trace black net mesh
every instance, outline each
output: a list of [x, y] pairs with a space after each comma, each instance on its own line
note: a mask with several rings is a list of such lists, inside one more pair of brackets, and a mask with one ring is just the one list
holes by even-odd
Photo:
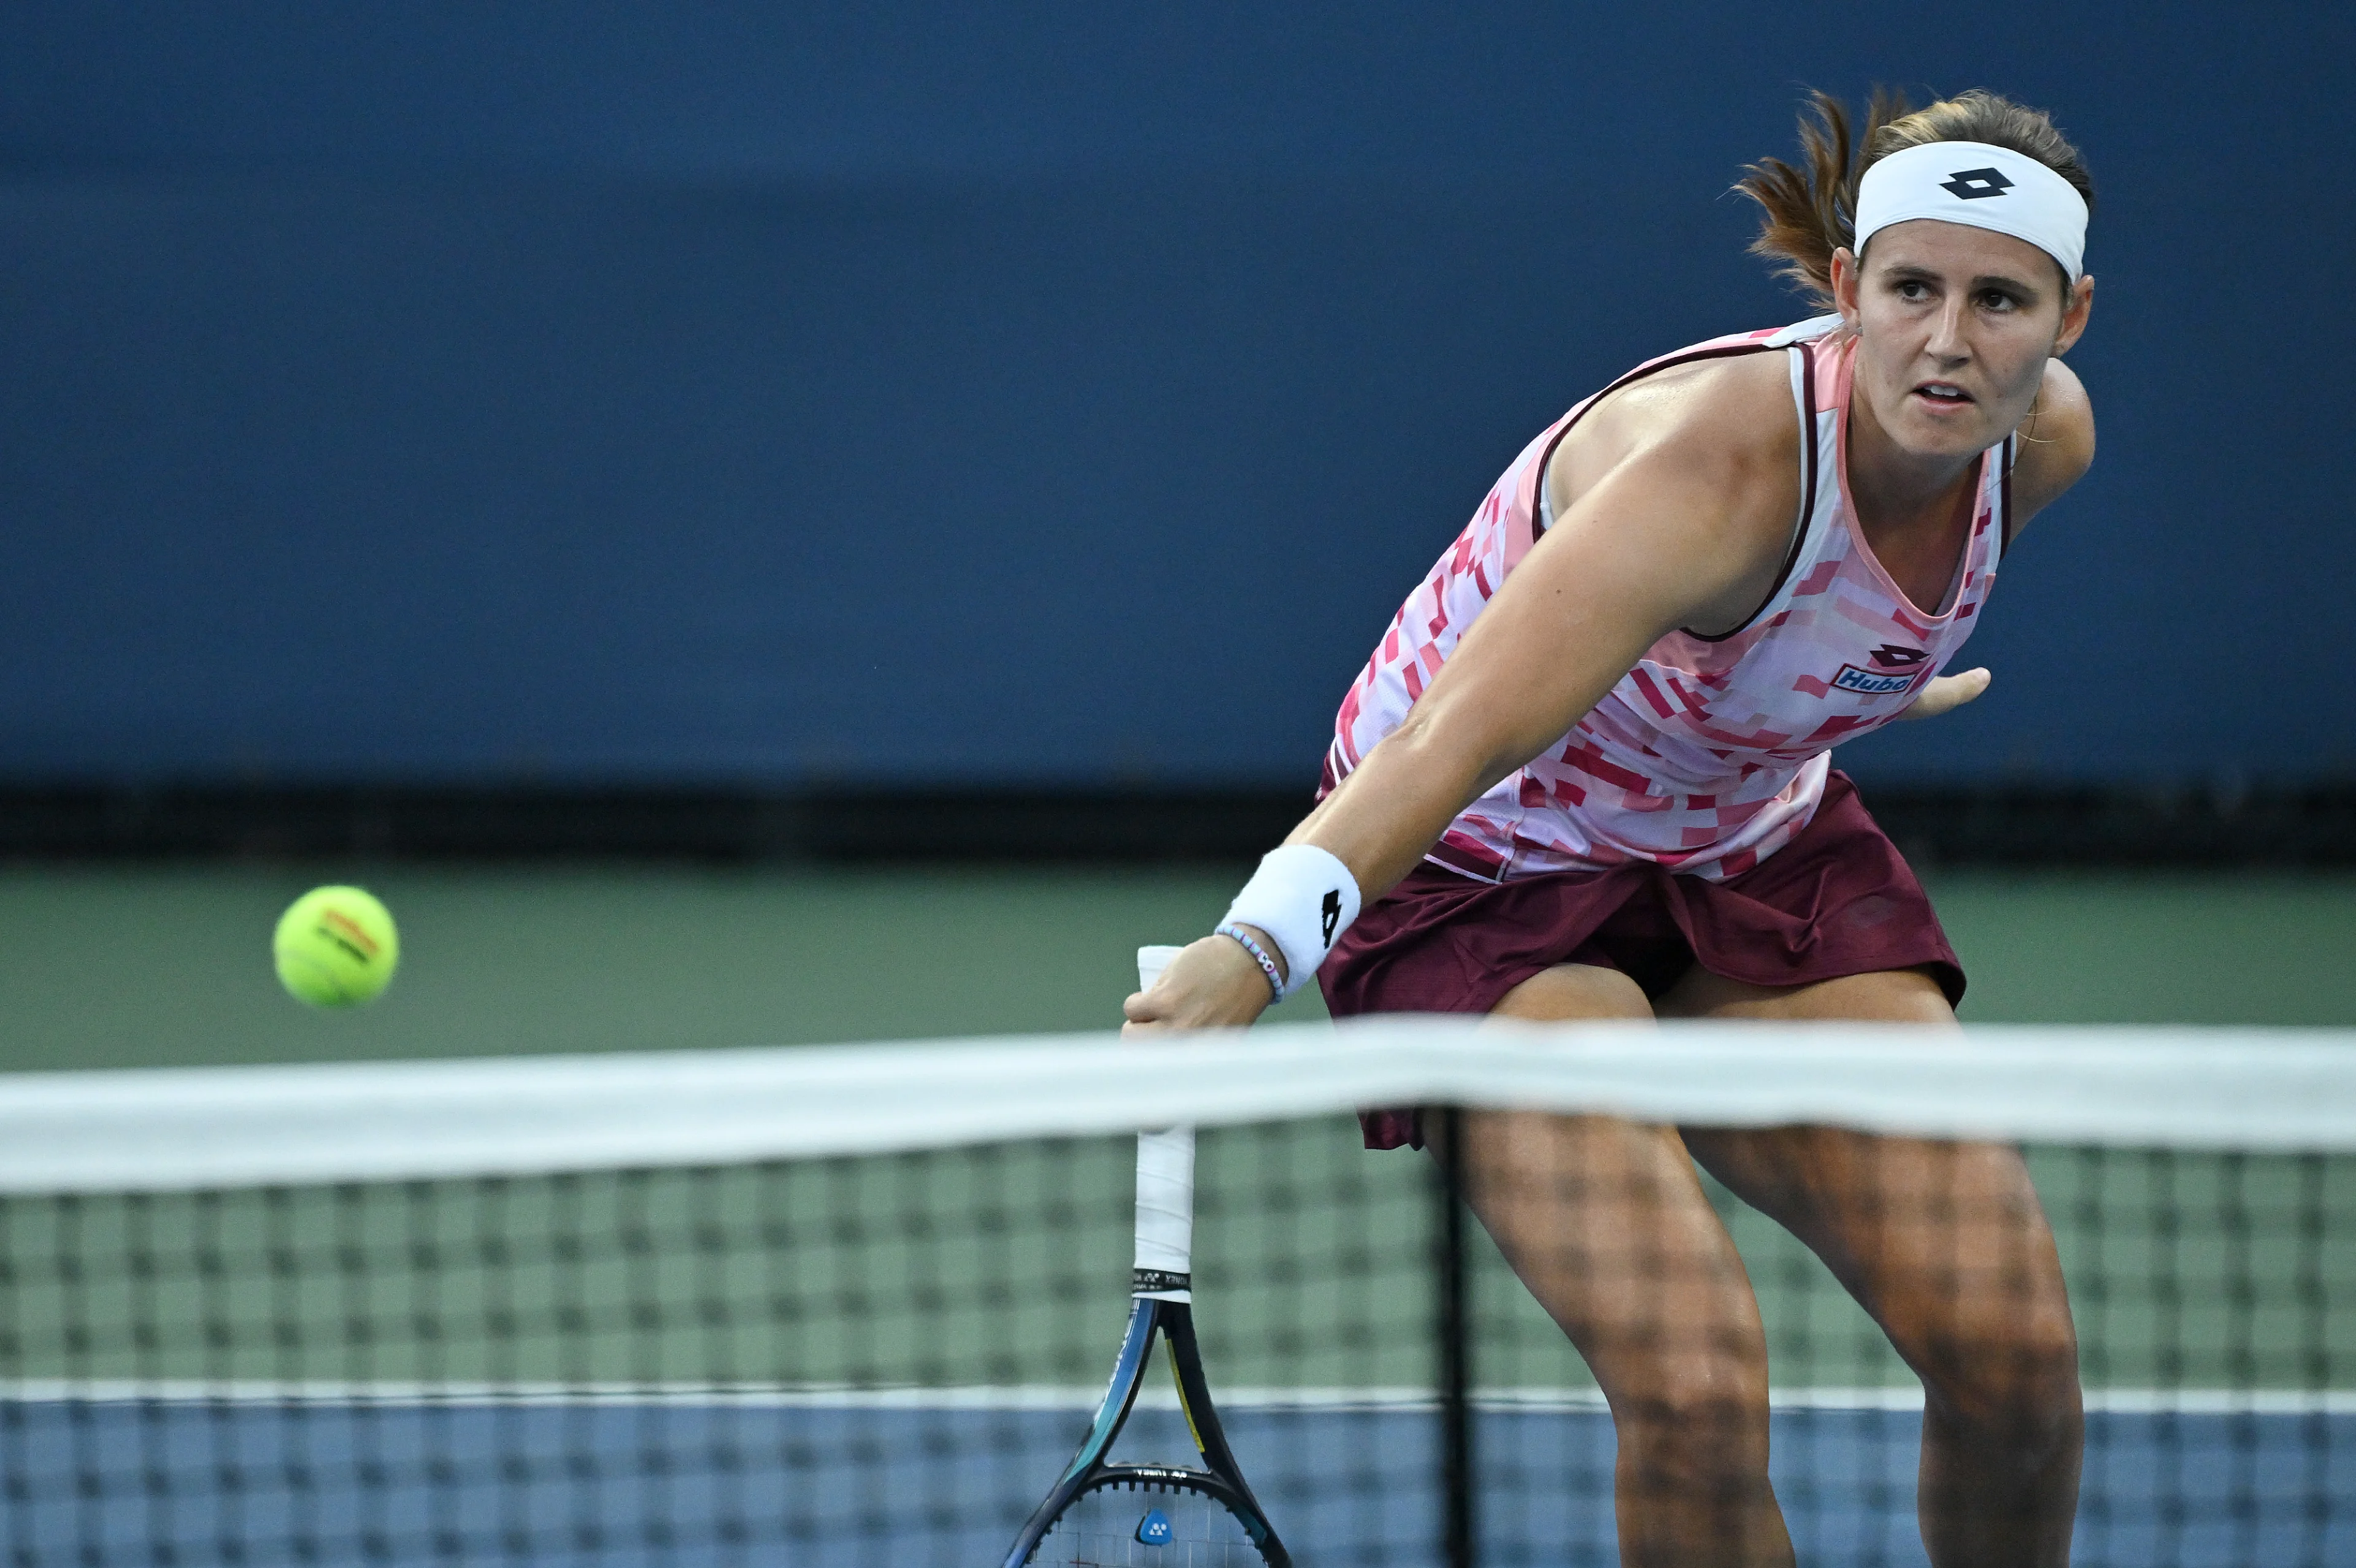
[[[1127, 1317], [1134, 1140], [1116, 1136], [697, 1168], [137, 1194], [0, 1197], [0, 1544], [13, 1568], [312, 1564], [996, 1564], [1087, 1429]], [[1211, 1387], [1242, 1468], [1301, 1564], [1616, 1563], [1614, 1423], [1580, 1358], [1479, 1223], [1451, 1230], [1440, 1162], [1413, 1153], [1365, 1153], [1346, 1116], [1204, 1131], [1198, 1166], [1194, 1313]], [[2069, 1284], [2087, 1413], [2073, 1558], [2081, 1565], [2356, 1563], [2356, 1157], [2041, 1147], [2028, 1155]], [[1802, 1563], [1921, 1564], [1916, 1464], [1925, 1421], [1922, 1383], [1824, 1263], [1778, 1225], [1703, 1179], [1760, 1303], [1772, 1481]], [[1676, 1316], [1693, 1284], [1661, 1218], [1586, 1174], [1507, 1169], [1483, 1158], [1472, 1118], [1465, 1179], [1489, 1218], [1515, 1180], [1589, 1220], [1509, 1241], [1526, 1275], [1619, 1284], [1643, 1309], [1608, 1349], [1624, 1364], [1675, 1364], [1726, 1349]], [[1961, 1180], [1871, 1195], [1890, 1249], [1911, 1227], [1954, 1249], [1953, 1284], [2000, 1324], [2027, 1314], [2022, 1271], [1963, 1249], [1977, 1189]], [[1994, 1395], [2034, 1343], [1930, 1339], [1920, 1347], [1944, 1412], [2033, 1456], [2052, 1438]], [[1687, 1452], [1620, 1476], [1620, 1490], [1704, 1516], [1733, 1508]], [[1114, 1456], [1147, 1463], [1194, 1460], [1159, 1365]], [[1688, 1435], [1744, 1416], [1668, 1381], [1655, 1392]], [[1471, 1464], [1450, 1463], [1451, 1367], [1469, 1368]], [[1451, 1344], [1450, 1273], [1462, 1270], [1464, 1340]]]

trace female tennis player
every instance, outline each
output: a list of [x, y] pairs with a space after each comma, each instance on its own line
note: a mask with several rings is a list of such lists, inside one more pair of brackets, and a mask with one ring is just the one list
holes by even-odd
[[[1241, 1024], [1314, 973], [1333, 1012], [1479, 1011], [1534, 1019], [1677, 1018], [1870, 1020], [1951, 1026], [1965, 978], [1922, 887], [1826, 753], [1837, 741], [1976, 698], [1987, 671], [1946, 676], [2019, 528], [2083, 475], [2094, 445], [2088, 399], [2061, 358], [2085, 329], [2094, 286], [2081, 266], [2092, 188], [2079, 155], [2042, 113], [1978, 91], [1917, 110], [1878, 96], [1854, 149], [1842, 106], [1818, 94], [1802, 123], [1804, 168], [1763, 161], [1740, 185], [1765, 211], [1758, 250], [1831, 309], [1792, 327], [1718, 339], [1648, 363], [1580, 404], [1527, 446], [1404, 606], [1341, 706], [1323, 801], [1250, 880], [1216, 933], [1194, 944], [1125, 1010], [1133, 1029]], [[1919, 1517], [1933, 1563], [2016, 1567], [2067, 1561], [2083, 1436], [2075, 1340], [2053, 1241], [2021, 1159], [2012, 1148], [1801, 1128], [1740, 1132], [1501, 1111], [1462, 1118], [1470, 1200], [1505, 1255], [1598, 1376], [1618, 1427], [1615, 1502], [1625, 1563], [1788, 1565], [1794, 1553], [1768, 1478], [1768, 1371], [1761, 1317], [1742, 1264], [1697, 1181], [1695, 1161], [1811, 1246], [1874, 1318], [1926, 1387]], [[1368, 1114], [1369, 1146], [1421, 1145], [1416, 1114]]]

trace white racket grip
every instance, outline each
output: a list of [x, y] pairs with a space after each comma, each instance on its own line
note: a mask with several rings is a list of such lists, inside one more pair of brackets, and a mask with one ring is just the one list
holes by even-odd
[[1136, 1220], [1134, 1265], [1139, 1270], [1182, 1276], [1190, 1274], [1195, 1135], [1190, 1126], [1165, 1131], [1140, 1133], [1136, 1175]]
[[[1139, 1272], [1137, 1294], [1181, 1301], [1192, 1298], [1186, 1280], [1191, 1271], [1194, 1135], [1191, 1126], [1139, 1134], [1136, 1176], [1135, 1267]], [[1141, 947], [1138, 956], [1140, 987], [1150, 989], [1179, 948], [1160, 945]], [[1165, 1285], [1156, 1276], [1173, 1276]]]

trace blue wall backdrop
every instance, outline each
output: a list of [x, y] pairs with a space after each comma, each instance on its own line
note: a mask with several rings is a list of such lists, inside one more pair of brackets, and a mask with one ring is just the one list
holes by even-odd
[[2092, 477], [2028, 536], [1972, 653], [1998, 680], [1974, 709], [1843, 750], [1866, 777], [1925, 782], [2300, 782], [2356, 777], [2356, 705], [2336, 664], [2356, 572], [2356, 444], [2349, 439], [2356, 26], [2344, 7], [1736, 5], [615, 6], [583, 5], [9, 6], [0, 29], [0, 779], [1305, 786], [1340, 693], [1395, 606], [1531, 432], [1628, 363], [1705, 336], [1804, 315], [1743, 252], [1751, 214], [1726, 187], [1749, 158], [1788, 151], [1801, 88], [1989, 86], [2055, 110], [2096, 171], [2099, 311], [2076, 362], [2096, 398], [2103, 451]]

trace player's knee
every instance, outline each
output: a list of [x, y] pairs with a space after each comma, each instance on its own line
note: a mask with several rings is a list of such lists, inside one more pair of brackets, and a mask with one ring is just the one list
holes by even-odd
[[1682, 1505], [1734, 1504], [1751, 1497], [1767, 1483], [1769, 1449], [1768, 1413], [1764, 1396], [1754, 1401], [1719, 1391], [1691, 1391], [1691, 1397], [1665, 1397], [1636, 1403], [1615, 1422], [1619, 1470], [1624, 1482], [1639, 1493], [1676, 1499]]
[[1953, 1345], [1946, 1353], [1929, 1358], [1923, 1376], [1930, 1415], [1948, 1427], [1969, 1434], [1985, 1445], [2016, 1451], [2031, 1459], [2073, 1439], [2083, 1424], [2076, 1339], [2066, 1308], [2056, 1303], [2052, 1308], [2026, 1310], [1998, 1330], [1975, 1336], [1970, 1343]]
[[1701, 1482], [1711, 1477], [1746, 1475], [1764, 1466], [1768, 1438], [1768, 1384], [1764, 1347], [1747, 1334], [1730, 1333], [1708, 1345], [1665, 1345], [1640, 1375], [1622, 1378], [1610, 1400], [1623, 1452], [1665, 1479]]

